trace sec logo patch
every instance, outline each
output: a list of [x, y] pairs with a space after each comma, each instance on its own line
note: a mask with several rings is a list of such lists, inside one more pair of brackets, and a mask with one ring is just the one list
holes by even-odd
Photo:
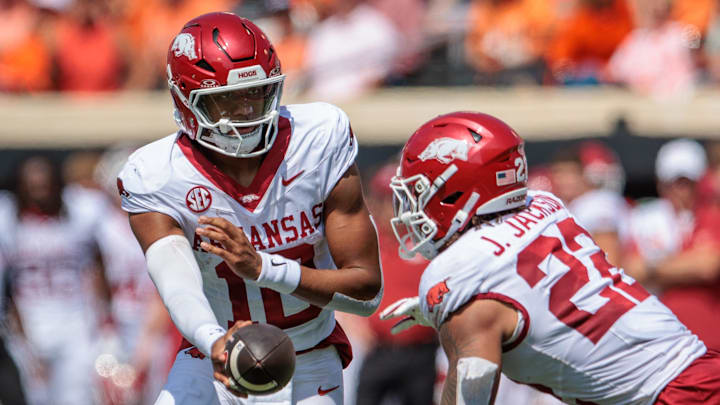
[[196, 186], [189, 190], [186, 196], [186, 204], [188, 208], [192, 211], [196, 213], [201, 213], [207, 210], [211, 206], [212, 202], [212, 196], [209, 190], [203, 186]]

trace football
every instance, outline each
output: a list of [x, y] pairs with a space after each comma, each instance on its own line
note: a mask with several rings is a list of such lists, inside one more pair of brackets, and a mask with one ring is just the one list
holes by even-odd
[[279, 328], [269, 324], [251, 324], [236, 331], [226, 345], [227, 357], [225, 368], [227, 374], [240, 389], [250, 394], [257, 395], [267, 395], [281, 390], [290, 380], [294, 374], [295, 364], [295, 348], [289, 336]]

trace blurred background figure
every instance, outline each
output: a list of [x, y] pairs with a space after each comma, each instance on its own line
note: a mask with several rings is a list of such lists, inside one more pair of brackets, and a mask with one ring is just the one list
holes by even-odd
[[[8, 312], [15, 309], [8, 301], [7, 291], [8, 265], [9, 246], [13, 241], [4, 234], [0, 236], [0, 404], [26, 404], [23, 386], [15, 360], [8, 349], [7, 341], [11, 328], [17, 330], [21, 328], [15, 315], [12, 320], [8, 320]], [[15, 222], [15, 203], [9, 193], [0, 191], [0, 229], [7, 230], [9, 224]], [[8, 325], [13, 319], [17, 323], [14, 325]]]
[[49, 90], [52, 85], [52, 72], [51, 50], [49, 45], [46, 41], [45, 30], [42, 23], [47, 21], [41, 12], [24, 0], [1, 0], [0, 5], [0, 17], [5, 22], [0, 39], [0, 91], [15, 92], [23, 92]]
[[307, 91], [310, 98], [338, 101], [355, 97], [381, 84], [390, 71], [400, 46], [400, 36], [390, 20], [367, 0], [336, 0], [326, 10], [330, 15], [318, 22], [309, 34], [305, 56], [306, 80]]
[[660, 294], [661, 299], [691, 331], [697, 334], [709, 348], [716, 350], [720, 347], [720, 330], [712, 319], [716, 319], [720, 306], [717, 292], [720, 284], [720, 210], [716, 204], [700, 204], [696, 197], [697, 183], [706, 172], [706, 155], [701, 145], [693, 140], [681, 139], [666, 143], [658, 152], [655, 167], [660, 198], [643, 203], [632, 211], [630, 229], [633, 249], [626, 261], [625, 267], [629, 274], [646, 285], [655, 288]]
[[587, 230], [601, 249], [605, 251], [610, 262], [616, 265], [621, 265], [621, 253], [627, 236], [628, 206], [621, 193], [624, 185], [624, 174], [617, 155], [605, 145], [597, 141], [587, 141], [570, 148], [565, 149], [557, 153], [550, 166], [550, 176], [552, 192], [562, 199], [579, 224]]
[[26, 355], [19, 361], [30, 370], [23, 376], [27, 381], [26, 390], [32, 403], [91, 404], [95, 401], [94, 382], [92, 378], [93, 342], [101, 318], [107, 317], [109, 300], [102, 267], [97, 265], [98, 254], [96, 233], [106, 206], [103, 199], [96, 194], [76, 187], [64, 188], [60, 175], [61, 171], [46, 158], [35, 156], [24, 161], [18, 169], [16, 190], [17, 208], [14, 221], [6, 226], [2, 233], [13, 236], [8, 256], [10, 271], [10, 291], [21, 328], [17, 330]]
[[[436, 352], [438, 347], [434, 332], [431, 328], [412, 328], [396, 335], [391, 334], [390, 329], [395, 322], [380, 321], [379, 313], [375, 313], [367, 320], [373, 339], [361, 368], [357, 390], [357, 405], [424, 405], [432, 405], [434, 384], [436, 380], [435, 363]], [[377, 228], [385, 285], [381, 308], [402, 298], [416, 295], [420, 277], [428, 262], [419, 255], [410, 261], [402, 259], [398, 256], [398, 243], [390, 226], [390, 220], [393, 216], [392, 191], [389, 184], [397, 168], [397, 163], [394, 159], [379, 168], [369, 182], [367, 200]]]
[[112, 327], [110, 339], [100, 350], [104, 367], [100, 373], [107, 398], [112, 404], [140, 404], [154, 401], [163, 384], [179, 343], [177, 338], [173, 339], [168, 332], [174, 329], [167, 312], [148, 274], [144, 256], [130, 228], [126, 213], [121, 209], [117, 186], [117, 175], [131, 153], [132, 148], [111, 148], [101, 156], [93, 172], [95, 184], [109, 197], [110, 205], [97, 231], [99, 247], [102, 255], [105, 272], [112, 294]]
[[127, 68], [123, 52], [125, 47], [119, 34], [119, 28], [113, 21], [114, 16], [111, 7], [111, 0], [74, 0], [67, 12], [56, 22], [53, 45], [58, 89], [62, 91], [79, 92], [88, 92], [111, 91], [120, 89], [124, 83], [124, 74]]

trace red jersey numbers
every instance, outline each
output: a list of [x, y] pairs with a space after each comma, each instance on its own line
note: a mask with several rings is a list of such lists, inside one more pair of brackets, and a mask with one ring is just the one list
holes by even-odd
[[444, 295], [450, 292], [450, 291], [446, 283], [448, 279], [446, 279], [430, 288], [426, 296], [426, 300], [429, 311], [433, 311], [434, 307], [442, 303]]
[[[561, 240], [555, 237], [539, 236], [518, 255], [517, 272], [532, 288], [547, 276], [565, 271], [550, 288], [549, 299], [549, 309], [559, 320], [582, 334], [594, 343], [598, 342], [619, 318], [650, 295], [641, 286], [628, 279], [624, 280], [621, 273], [611, 271], [615, 267], [608, 263], [603, 252], [596, 247], [590, 257], [593, 266], [589, 268], [582, 262], [580, 252], [584, 248], [575, 239], [580, 235], [585, 235], [590, 240], [590, 235], [582, 228], [577, 225], [571, 217], [557, 224], [569, 252], [564, 248]], [[599, 296], [608, 300], [593, 313], [580, 309], [572, 299], [578, 292], [590, 282], [589, 271], [598, 272], [603, 279], [609, 279], [610, 283], [599, 283]]]
[[192, 211], [196, 213], [201, 213], [207, 210], [211, 206], [212, 202], [212, 196], [209, 190], [203, 186], [196, 186], [189, 190], [186, 196], [186, 206]]
[[[267, 323], [285, 329], [295, 327], [307, 322], [317, 317], [322, 309], [316, 306], [312, 305], [297, 313], [286, 316], [285, 311], [280, 293], [268, 288], [260, 288], [264, 312]], [[250, 320], [251, 316], [246, 287], [243, 279], [235, 274], [224, 261], [215, 267], [217, 276], [227, 282], [234, 320]], [[307, 244], [303, 244], [283, 251], [275, 252], [289, 259], [296, 260], [308, 267], [314, 267], [314, 246]], [[229, 321], [228, 328], [233, 325], [235, 321]]]

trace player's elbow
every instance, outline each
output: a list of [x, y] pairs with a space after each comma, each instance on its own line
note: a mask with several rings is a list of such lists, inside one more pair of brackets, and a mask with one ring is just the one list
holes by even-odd
[[367, 280], [360, 282], [351, 296], [336, 292], [327, 306], [331, 309], [366, 317], [372, 315], [378, 308], [382, 299], [383, 293], [383, 287], [382, 278], [380, 275], [377, 280], [373, 277]]
[[370, 300], [374, 299], [379, 296], [381, 297], [382, 295], [383, 286], [382, 277], [373, 277], [365, 282], [361, 287], [358, 292], [358, 297], [363, 300]]

